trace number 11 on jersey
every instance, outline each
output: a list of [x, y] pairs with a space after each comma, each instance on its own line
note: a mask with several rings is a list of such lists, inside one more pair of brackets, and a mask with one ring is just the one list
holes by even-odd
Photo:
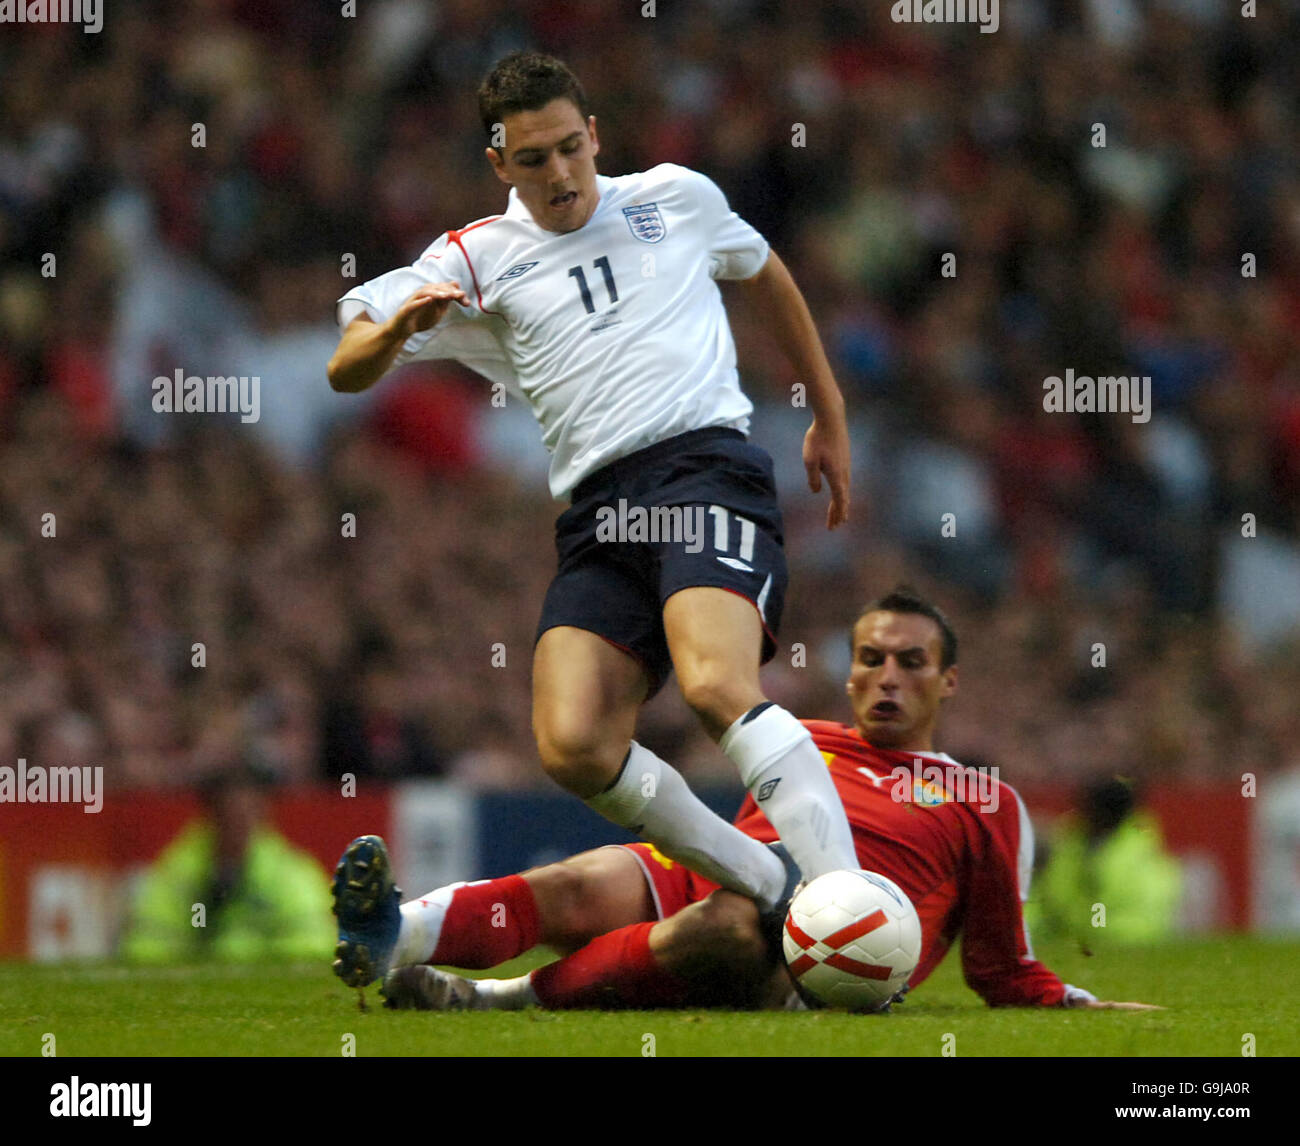
[[[596, 308], [591, 295], [583, 268], [579, 265], [570, 268], [567, 274], [577, 280], [583, 303], [588, 313], [595, 313]], [[595, 260], [593, 265], [601, 269], [609, 299], [611, 305], [618, 301], [618, 293], [607, 255]]]

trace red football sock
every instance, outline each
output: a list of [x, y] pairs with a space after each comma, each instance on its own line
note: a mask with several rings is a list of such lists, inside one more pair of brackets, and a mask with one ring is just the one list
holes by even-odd
[[540, 1005], [553, 1009], [630, 1007], [636, 1008], [680, 1006], [687, 998], [688, 984], [659, 965], [650, 950], [649, 935], [654, 923], [644, 922], [627, 926], [597, 937], [577, 952], [532, 973], [532, 985]]
[[528, 882], [518, 874], [469, 885], [456, 889], [446, 910], [436, 947], [428, 962], [468, 969], [487, 969], [520, 955], [538, 943], [540, 930], [539, 913], [534, 895]]

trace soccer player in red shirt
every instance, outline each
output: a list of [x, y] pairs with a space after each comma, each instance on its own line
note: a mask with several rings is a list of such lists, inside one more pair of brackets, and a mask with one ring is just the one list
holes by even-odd
[[[1034, 958], [1022, 914], [1033, 861], [1032, 827], [1018, 794], [994, 775], [963, 767], [933, 747], [940, 705], [957, 690], [956, 637], [942, 611], [903, 586], [867, 606], [852, 629], [853, 662], [847, 684], [854, 725], [806, 721], [848, 814], [860, 866], [893, 879], [913, 901], [923, 929], [922, 957], [907, 987], [922, 984], [960, 934], [965, 981], [991, 1006], [1074, 1006], [1147, 1010], [1147, 1004], [1105, 1002], [1067, 983]], [[646, 1007], [695, 1005], [782, 1006], [792, 1003], [792, 983], [752, 901], [718, 886], [657, 852], [650, 844], [605, 847], [518, 875], [443, 888], [402, 906], [402, 931], [384, 990], [390, 1007], [437, 1009]], [[471, 980], [439, 971], [428, 963], [484, 970], [517, 956], [541, 942], [566, 953], [562, 959], [520, 978]], [[777, 836], [751, 794], [735, 819], [741, 830], [764, 842]]]

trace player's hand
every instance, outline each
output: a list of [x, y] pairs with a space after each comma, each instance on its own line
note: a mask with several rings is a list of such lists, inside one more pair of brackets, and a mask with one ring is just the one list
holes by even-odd
[[815, 494], [821, 491], [823, 473], [830, 488], [831, 501], [827, 514], [827, 528], [833, 530], [847, 520], [849, 507], [850, 471], [850, 449], [847, 423], [840, 416], [836, 421], [828, 423], [815, 418], [804, 439], [803, 458], [810, 488]]
[[413, 335], [430, 329], [440, 321], [452, 302], [468, 303], [468, 298], [457, 281], [446, 283], [432, 283], [421, 287], [405, 300], [389, 321], [393, 332], [401, 335], [403, 341]]
[[1162, 1006], [1147, 1004], [1139, 1002], [1123, 1002], [1092, 1000], [1085, 1000], [1073, 1006], [1088, 1009], [1111, 1009], [1125, 1011], [1140, 1011], [1161, 1010], [1166, 1009]]

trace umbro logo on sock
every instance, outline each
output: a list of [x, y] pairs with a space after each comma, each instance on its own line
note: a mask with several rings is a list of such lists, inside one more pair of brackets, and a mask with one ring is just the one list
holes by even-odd
[[780, 781], [779, 777], [764, 782], [759, 789], [757, 797], [757, 802], [763, 802], [772, 795]]

